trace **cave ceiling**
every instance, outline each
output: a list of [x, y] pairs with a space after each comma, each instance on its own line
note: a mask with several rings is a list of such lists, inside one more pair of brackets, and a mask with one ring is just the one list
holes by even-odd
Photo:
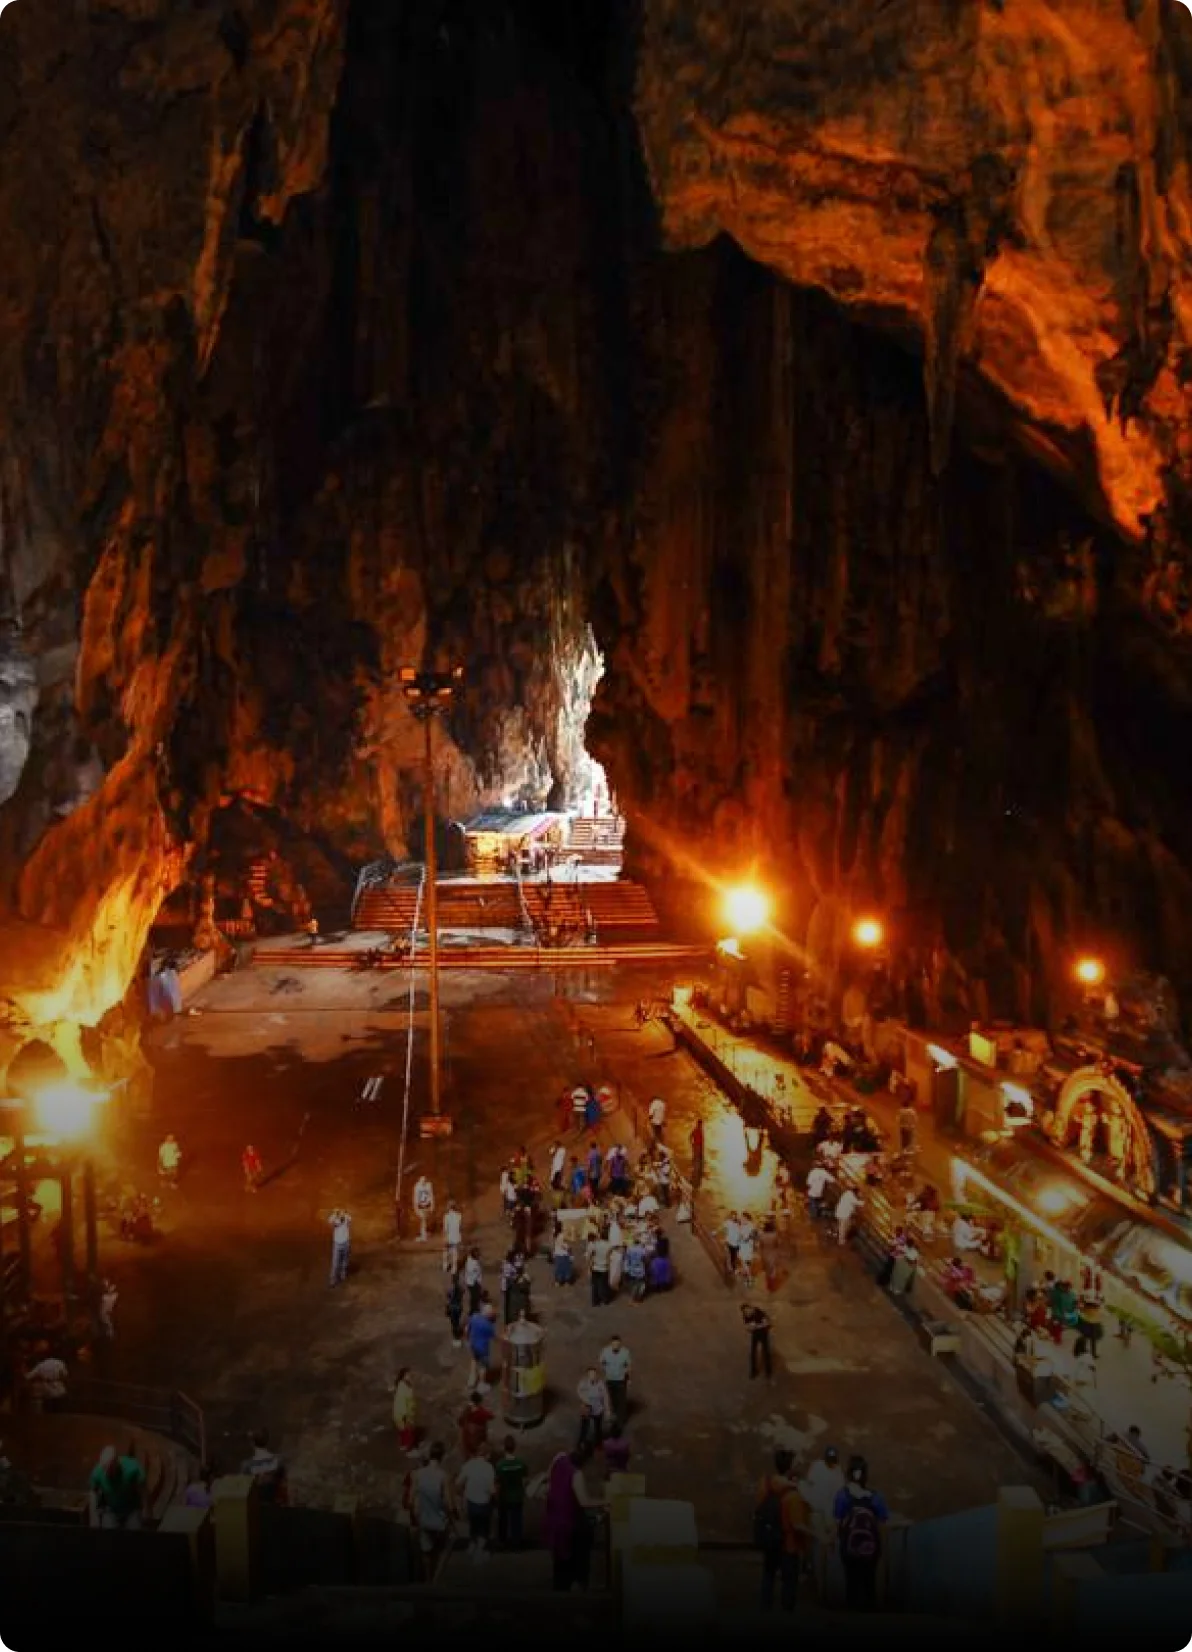
[[1192, 17], [1166, 0], [893, 0], [881, 7], [788, 0], [641, 0], [640, 5], [289, 0], [179, 6], [161, 0], [44, 1], [8, 7], [0, 24], [0, 537], [0, 857], [9, 915], [5, 992], [31, 1020], [98, 1019], [131, 981], [158, 903], [203, 853], [214, 811], [235, 796], [278, 811], [350, 863], [405, 849], [418, 806], [418, 734], [393, 680], [401, 663], [464, 659], [470, 687], [443, 738], [438, 804], [444, 818], [512, 792], [564, 795], [584, 755], [573, 681], [605, 659], [588, 737], [629, 817], [631, 864], [663, 894], [696, 861], [724, 870], [756, 856], [783, 889], [792, 934], [831, 954], [851, 906], [876, 900], [953, 963], [960, 990], [1031, 1008], [1066, 936], [1116, 928], [1126, 949], [1191, 985], [1189, 785], [1169, 754], [1186, 748], [1192, 702], [1186, 643], [1192, 198], [1188, 177]]

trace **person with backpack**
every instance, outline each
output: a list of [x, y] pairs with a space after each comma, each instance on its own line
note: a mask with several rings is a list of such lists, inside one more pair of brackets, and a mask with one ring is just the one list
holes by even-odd
[[868, 1487], [868, 1465], [863, 1457], [855, 1455], [849, 1461], [845, 1484], [837, 1494], [833, 1511], [837, 1524], [839, 1549], [846, 1580], [846, 1603], [850, 1610], [873, 1611], [877, 1605], [876, 1582], [882, 1551], [882, 1527], [889, 1519], [888, 1508], [882, 1496]]
[[809, 1550], [813, 1539], [811, 1512], [793, 1478], [793, 1452], [781, 1447], [774, 1454], [774, 1471], [762, 1480], [754, 1513], [753, 1526], [754, 1545], [762, 1554], [761, 1608], [766, 1611], [772, 1610], [776, 1583], [780, 1583], [780, 1602], [783, 1612], [793, 1611], [797, 1599], [798, 1583], [804, 1556]]

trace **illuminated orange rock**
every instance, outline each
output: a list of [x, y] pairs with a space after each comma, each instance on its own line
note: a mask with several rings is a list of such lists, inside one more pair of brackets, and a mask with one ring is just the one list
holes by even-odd
[[1113, 0], [963, 0], [928, 12], [909, 2], [824, 5], [821, 0], [647, 0], [635, 101], [650, 178], [670, 246], [693, 248], [726, 231], [750, 255], [799, 285], [819, 288], [859, 315], [922, 340], [937, 460], [947, 451], [958, 368], [970, 368], [1005, 398], [1049, 463], [1078, 475], [1090, 444], [1097, 476], [1116, 521], [1133, 536], [1164, 497], [1164, 473], [1186, 418], [1187, 347], [1192, 334], [1192, 222], [1184, 102], [1192, 51], [1192, 15], [1168, 0], [1134, 6]]

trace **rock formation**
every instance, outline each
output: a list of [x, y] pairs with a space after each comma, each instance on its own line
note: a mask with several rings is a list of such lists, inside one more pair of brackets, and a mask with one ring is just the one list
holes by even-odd
[[752, 857], [781, 891], [791, 939], [831, 959], [858, 902], [880, 904], [915, 967], [944, 956], [964, 1007], [1043, 1008], [1070, 939], [1113, 936], [1123, 956], [1191, 985], [1189, 785], [1178, 758], [1189, 735], [1187, 533], [1190, 18], [1163, 0], [979, 0], [825, 9], [804, 0], [571, 0], [429, 0], [414, 7], [294, 0], [183, 8], [158, 0], [10, 6], [0, 24], [1, 215], [7, 252], [0, 274], [0, 611], [20, 626], [22, 740], [0, 729], [0, 850], [10, 915], [1, 990], [19, 1026], [98, 1024], [127, 991], [160, 899], [201, 861], [216, 811], [238, 797], [269, 807], [352, 862], [417, 839], [419, 736], [394, 680], [400, 664], [463, 659], [470, 685], [443, 738], [437, 798], [444, 821], [514, 794], [565, 797], [584, 763], [581, 679], [605, 665], [589, 736], [630, 821], [632, 860], [664, 900]]

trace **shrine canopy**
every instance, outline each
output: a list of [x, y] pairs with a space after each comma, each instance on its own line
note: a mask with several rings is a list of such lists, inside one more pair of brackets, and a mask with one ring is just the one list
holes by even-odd
[[476, 815], [463, 824], [467, 858], [472, 865], [493, 865], [503, 869], [511, 853], [521, 855], [532, 849], [561, 847], [565, 841], [568, 819], [566, 815], [551, 812], [521, 813], [512, 810], [492, 809]]
[[560, 826], [569, 817], [556, 813], [521, 813], [510, 810], [493, 809], [480, 813], [465, 822], [463, 828], [466, 835], [503, 838], [507, 848], [524, 841], [531, 841], [546, 836], [552, 828]]

